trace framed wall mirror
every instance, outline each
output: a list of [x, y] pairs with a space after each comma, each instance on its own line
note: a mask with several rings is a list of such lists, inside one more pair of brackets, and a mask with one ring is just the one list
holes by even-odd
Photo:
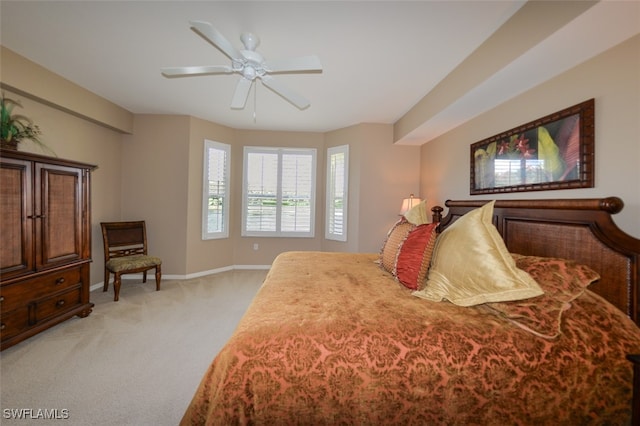
[[594, 187], [594, 119], [595, 111], [594, 98], [581, 103], [472, 144], [470, 151], [470, 195], [484, 194]]

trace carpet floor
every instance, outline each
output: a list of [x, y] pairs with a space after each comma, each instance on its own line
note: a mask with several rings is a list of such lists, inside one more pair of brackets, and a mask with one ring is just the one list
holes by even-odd
[[[146, 284], [138, 281], [123, 281], [119, 302], [113, 302], [113, 288], [104, 294], [101, 289], [91, 292], [91, 300], [95, 305], [91, 315], [83, 319], [75, 317], [12, 347], [0, 352], [1, 425], [176, 425], [180, 420], [210, 362], [228, 339], [266, 276], [267, 270], [237, 270], [189, 280], [163, 281], [161, 290], [156, 292], [153, 277]], [[50, 420], [42, 417], [58, 417]]]

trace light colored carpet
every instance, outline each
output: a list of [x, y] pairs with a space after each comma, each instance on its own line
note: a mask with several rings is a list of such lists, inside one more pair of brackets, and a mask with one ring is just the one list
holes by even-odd
[[[155, 282], [152, 277], [144, 284], [138, 281], [123, 281], [119, 301], [114, 303], [112, 285], [106, 294], [99, 290], [91, 292], [91, 301], [96, 305], [91, 315], [83, 319], [76, 317], [0, 353], [1, 387], [1, 425], [177, 425], [207, 367], [230, 336], [266, 276], [267, 270], [237, 270], [189, 280], [163, 282], [160, 292], [155, 292]], [[11, 419], [7, 410], [32, 409], [35, 417], [38, 409], [57, 410], [59, 417], [69, 418], [55, 420], [33, 419]]]

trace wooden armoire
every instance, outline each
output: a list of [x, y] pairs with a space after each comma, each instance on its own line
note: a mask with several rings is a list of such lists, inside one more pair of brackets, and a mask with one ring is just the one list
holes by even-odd
[[91, 252], [90, 175], [95, 166], [87, 164], [18, 151], [2, 149], [0, 153], [0, 325], [1, 349], [4, 349], [74, 316], [85, 317], [91, 313], [93, 306], [89, 297]]

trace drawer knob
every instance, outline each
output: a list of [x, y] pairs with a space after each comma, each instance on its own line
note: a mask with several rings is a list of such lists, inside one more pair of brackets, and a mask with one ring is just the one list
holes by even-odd
[[65, 303], [65, 301], [63, 300], [59, 300], [56, 304], [57, 307], [62, 307]]
[[65, 282], [65, 278], [63, 277], [59, 278], [58, 278], [55, 283], [57, 285], [63, 284]]
[[3, 323], [1, 323], [0, 326], [0, 330], [4, 330], [6, 327], [7, 326]]
[[4, 296], [0, 296], [0, 303], [4, 301], [5, 300]]

